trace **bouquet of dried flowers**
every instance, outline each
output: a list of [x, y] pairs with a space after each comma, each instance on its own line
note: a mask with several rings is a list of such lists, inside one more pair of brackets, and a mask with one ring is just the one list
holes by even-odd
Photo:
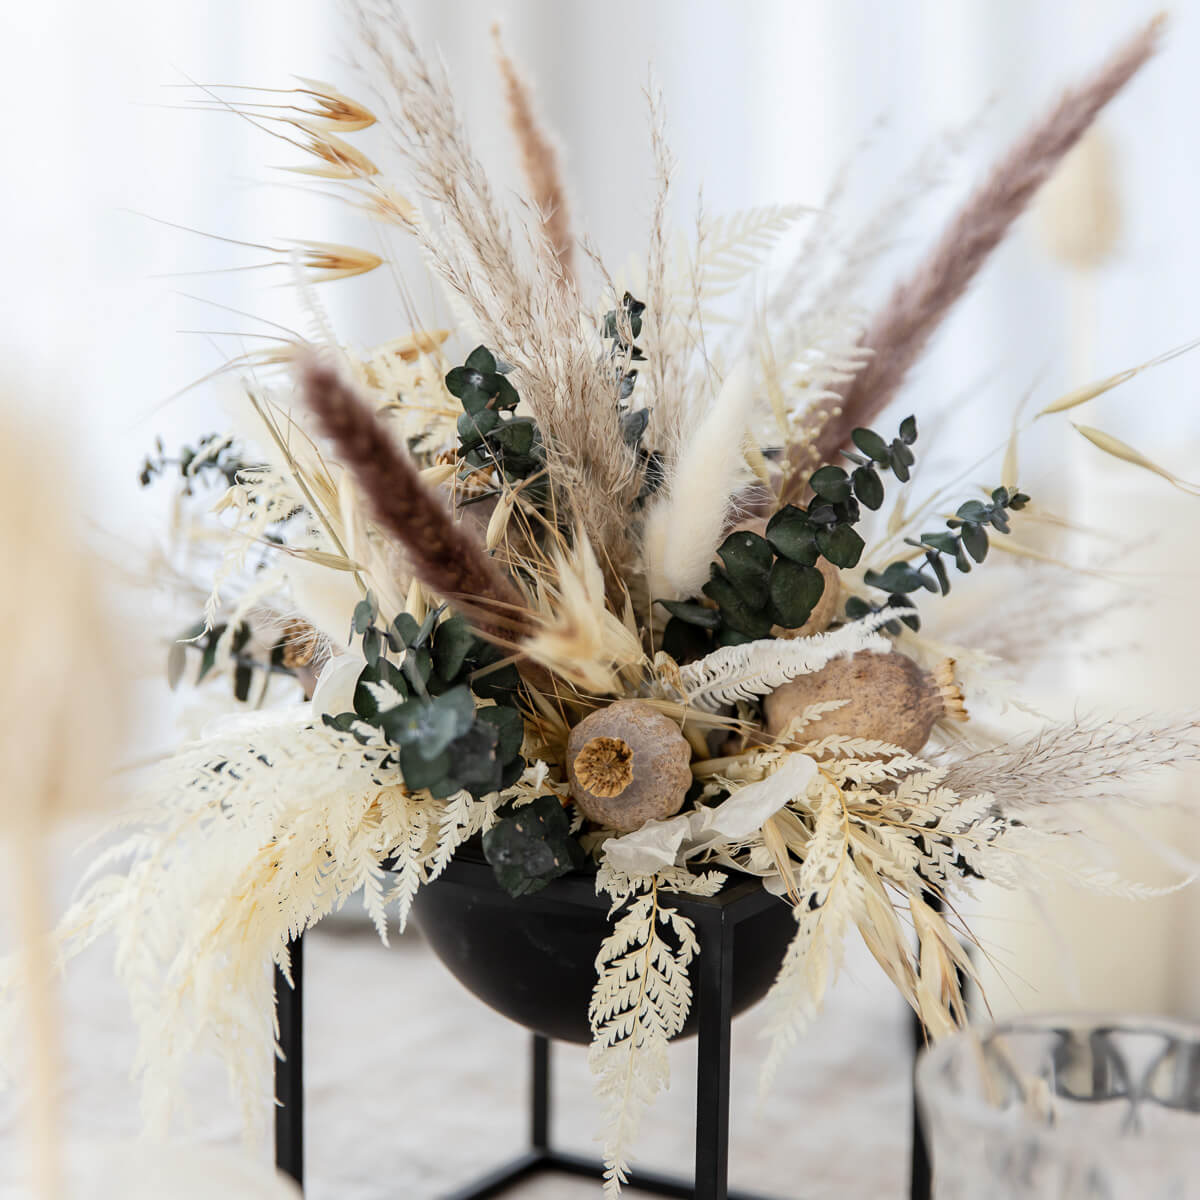
[[[943, 617], [937, 599], [984, 561], [1004, 556], [1040, 570], [1042, 600], [1068, 576], [1027, 546], [1020, 528], [1050, 519], [1018, 476], [1020, 426], [990, 461], [917, 499], [921, 422], [885, 412], [939, 322], [1056, 164], [1155, 49], [1158, 24], [1141, 31], [1020, 139], [966, 202], [923, 263], [869, 320], [854, 297], [881, 237], [846, 241], [830, 214], [772, 207], [723, 221], [700, 217], [692, 244], [676, 252], [665, 214], [672, 167], [657, 97], [650, 98], [658, 184], [643, 275], [627, 291], [572, 229], [557, 157], [517, 68], [499, 51], [500, 70], [530, 192], [518, 214], [500, 204], [456, 114], [453, 89], [395, 12], [361, 12], [358, 35], [379, 92], [372, 109], [313, 80], [256, 104], [214, 96], [309, 155], [310, 171], [416, 242], [456, 313], [456, 331], [419, 327], [365, 354], [335, 338], [309, 284], [372, 270], [379, 255], [311, 241], [289, 251], [313, 318], [313, 336], [235, 360], [248, 376], [237, 428], [169, 458], [160, 445], [142, 472], [220, 498], [185, 530], [192, 548], [215, 549], [206, 608], [170, 651], [170, 679], [228, 677], [243, 712], [152, 770], [137, 831], [98, 857], [61, 934], [68, 954], [110, 932], [145, 1036], [141, 1068], [151, 1114], [165, 1114], [178, 1061], [203, 1043], [220, 1051], [252, 1120], [259, 1050], [273, 1038], [270, 963], [288, 971], [287, 942], [358, 892], [383, 938], [468, 839], [479, 838], [502, 886], [518, 896], [589, 864], [613, 903], [613, 930], [598, 952], [591, 1059], [606, 1112], [607, 1191], [622, 1185], [638, 1112], [667, 1081], [666, 1045], [688, 1015], [694, 936], [670, 895], [718, 892], [731, 872], [753, 873], [795, 911], [795, 936], [772, 992], [768, 1075], [821, 1000], [843, 936], [853, 926], [934, 1037], [962, 1024], [972, 964], [951, 896], [973, 878], [1035, 887], [1059, 860], [1045, 852], [1121, 806], [1146, 801], [1145, 772], [1200, 758], [1200, 732], [1192, 718], [1088, 719], [996, 732], [998, 648], [1039, 657], [1080, 615], [1043, 613], [1036, 635], [1013, 637], [1025, 600], [972, 625]], [[730, 293], [802, 216], [813, 229], [749, 322], [722, 326], [719, 298]], [[396, 185], [349, 139], [378, 114], [408, 174]], [[1109, 434], [1078, 427], [1102, 452], [1164, 472]], [[1038, 416], [1078, 406], [1132, 375], [1129, 371], [1047, 405]], [[1084, 856], [1075, 875], [1083, 885], [1124, 887]]]

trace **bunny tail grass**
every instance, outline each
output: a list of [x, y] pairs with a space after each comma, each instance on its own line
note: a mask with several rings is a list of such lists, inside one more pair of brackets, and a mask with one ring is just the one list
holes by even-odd
[[415, 466], [352, 387], [331, 368], [311, 360], [302, 369], [302, 392], [326, 436], [334, 442], [340, 460], [353, 474], [379, 523], [404, 549], [416, 577], [427, 589], [451, 602], [469, 607], [471, 621], [482, 633], [509, 640], [532, 633], [532, 625], [521, 595], [490, 559], [478, 541], [457, 521], [440, 498], [422, 482]]
[[[834, 401], [815, 443], [818, 462], [830, 462], [856, 427], [868, 425], [896, 395], [908, 372], [951, 307], [1046, 179], [1091, 125], [1098, 114], [1148, 60], [1158, 47], [1164, 20], [1160, 15], [1129, 39], [1083, 84], [1066, 92], [1052, 110], [1028, 130], [971, 195], [912, 277], [898, 285], [863, 337], [873, 355], [846, 390], [840, 403]], [[796, 481], [802, 491], [807, 473]]]

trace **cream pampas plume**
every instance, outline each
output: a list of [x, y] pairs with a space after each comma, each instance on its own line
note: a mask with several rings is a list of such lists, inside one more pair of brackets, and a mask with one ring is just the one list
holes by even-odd
[[[22, 1036], [29, 1053], [32, 1194], [42, 1200], [64, 1195], [58, 1141], [61, 1124], [56, 1098], [59, 1056], [54, 969], [48, 942], [50, 924], [47, 909], [50, 873], [44, 837], [57, 820], [99, 805], [106, 796], [119, 722], [121, 690], [111, 649], [113, 637], [96, 571], [73, 526], [79, 510], [70, 492], [71, 468], [60, 451], [0, 417], [0, 560], [3, 564], [3, 585], [0, 589], [0, 655], [5, 679], [0, 696], [0, 780], [0, 832], [7, 845], [27, 1010]], [[19, 396], [22, 407], [33, 408], [28, 387], [4, 389], [3, 400]]]
[[538, 118], [530, 89], [504, 50], [499, 24], [492, 24], [496, 60], [504, 85], [509, 121], [520, 151], [521, 163], [529, 191], [529, 195], [540, 215], [542, 232], [564, 283], [574, 282], [574, 238], [571, 232], [565, 185], [562, 177], [558, 151]]
[[732, 497], [748, 475], [744, 447], [755, 403], [754, 379], [748, 362], [744, 358], [727, 374], [715, 402], [681, 449], [664, 494], [647, 516], [644, 532], [644, 555], [650, 598], [671, 600], [696, 594], [708, 578], [710, 564], [725, 531]]
[[422, 482], [417, 468], [354, 389], [331, 368], [310, 360], [301, 371], [304, 398], [315, 414], [322, 430], [335, 444], [339, 459], [352, 473], [379, 524], [404, 550], [415, 575], [428, 590], [467, 610], [479, 631], [508, 640], [530, 634], [532, 626], [527, 608], [515, 587], [489, 558], [477, 538], [455, 520], [443, 500]]
[[991, 253], [1049, 175], [1087, 130], [1098, 114], [1156, 50], [1164, 21], [1160, 15], [1127, 41], [1083, 85], [1067, 91], [1048, 115], [1028, 130], [968, 199], [914, 275], [897, 287], [862, 339], [874, 354], [846, 391], [840, 404], [831, 409], [815, 443], [818, 462], [831, 461], [855, 427], [867, 425], [891, 401], [937, 327]]

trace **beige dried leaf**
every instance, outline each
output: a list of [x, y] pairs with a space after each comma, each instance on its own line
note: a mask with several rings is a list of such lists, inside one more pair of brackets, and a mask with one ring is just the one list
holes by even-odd
[[1165, 468], [1154, 462], [1132, 447], [1113, 436], [1092, 427], [1072, 423], [1074, 428], [1091, 443], [1107, 454], [1160, 476], [1180, 490], [1192, 495], [1200, 495], [1200, 485], [1188, 483]]
[[1137, 366], [1129, 368], [1103, 379], [1070, 390], [1037, 413], [1037, 417], [1068, 410], [1083, 404], [1127, 382], [1142, 372], [1171, 360], [1200, 346], [1200, 337], [1169, 350]]

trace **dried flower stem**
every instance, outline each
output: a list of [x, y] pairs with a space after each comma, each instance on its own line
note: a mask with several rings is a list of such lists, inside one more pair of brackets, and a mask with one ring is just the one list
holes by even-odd
[[[1087, 82], [1065, 93], [1054, 108], [1016, 143], [966, 202], [912, 277], [899, 284], [862, 339], [874, 354], [837, 403], [827, 411], [824, 426], [815, 441], [817, 461], [828, 462], [847, 441], [854, 427], [866, 425], [891, 401], [935, 330], [1013, 223], [1064, 156], [1075, 145], [1101, 111], [1157, 49], [1164, 19], [1159, 15], [1119, 48]], [[808, 473], [798, 473], [789, 492], [803, 489]]]
[[457, 522], [442, 501], [422, 483], [416, 467], [353, 389], [330, 368], [311, 361], [304, 369], [302, 383], [306, 401], [317, 416], [325, 434], [335, 442], [341, 462], [352, 471], [380, 524], [405, 550], [417, 579], [429, 590], [453, 602], [461, 601], [487, 611], [483, 618], [473, 613], [473, 620], [482, 633], [509, 638], [533, 632], [527, 610], [514, 585], [500, 572], [475, 538]]
[[518, 143], [522, 167], [532, 200], [539, 213], [542, 232], [563, 283], [568, 286], [575, 281], [574, 256], [575, 241], [570, 225], [565, 184], [562, 176], [558, 152], [538, 117], [529, 87], [504, 49], [499, 24], [492, 25], [496, 61], [504, 86], [510, 126]]

